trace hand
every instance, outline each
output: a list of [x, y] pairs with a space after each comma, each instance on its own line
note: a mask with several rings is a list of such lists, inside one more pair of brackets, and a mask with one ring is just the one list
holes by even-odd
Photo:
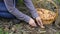
[[38, 25], [36, 25], [34, 20], [31, 18], [29, 22], [29, 25], [37, 27], [36, 26]]
[[41, 28], [45, 28], [43, 25], [43, 24], [40, 17], [37, 17], [36, 19], [37, 23]]

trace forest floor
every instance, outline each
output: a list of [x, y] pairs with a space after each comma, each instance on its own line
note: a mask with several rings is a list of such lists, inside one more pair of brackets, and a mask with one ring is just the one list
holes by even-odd
[[[51, 25], [45, 25], [46, 27], [45, 29], [41, 29], [40, 27], [32, 27], [30, 25], [26, 24], [26, 22], [23, 22], [23, 21], [18, 24], [15, 24], [13, 25], [13, 22], [9, 20], [7, 21], [7, 19], [0, 20], [0, 24], [2, 24], [2, 25], [0, 25], [0, 34], [2, 33], [2, 34], [8, 34], [9, 33], [9, 34], [60, 34], [60, 29], [58, 28], [56, 26], [51, 24]], [[7, 27], [7, 28], [6, 27]], [[9, 27], [10, 27], [10, 28]], [[8, 29], [9, 28], [9, 29]]]

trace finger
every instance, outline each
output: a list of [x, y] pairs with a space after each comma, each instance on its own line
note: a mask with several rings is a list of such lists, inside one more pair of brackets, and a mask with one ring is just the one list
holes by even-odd
[[33, 26], [38, 26], [34, 23], [30, 24]]
[[37, 24], [40, 26], [41, 25], [39, 20], [37, 20]]
[[40, 24], [43, 25], [42, 21], [40, 19]]
[[40, 24], [43, 25], [41, 18], [39, 18]]
[[45, 28], [40, 20], [38, 20], [38, 24], [41, 28]]
[[35, 21], [32, 19], [30, 19], [29, 24], [32, 26], [36, 26]]
[[40, 24], [41, 28], [45, 28], [43, 25], [42, 21], [40, 19]]
[[35, 22], [30, 22], [32, 23], [28, 23], [32, 26], [35, 26], [36, 28], [37, 24], [36, 26]]

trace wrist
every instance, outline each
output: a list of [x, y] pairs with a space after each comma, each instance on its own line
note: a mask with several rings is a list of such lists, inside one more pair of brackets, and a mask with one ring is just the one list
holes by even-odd
[[32, 16], [34, 19], [38, 17], [39, 17], [38, 13], [36, 12], [32, 14]]
[[28, 23], [29, 23], [29, 22], [31, 18], [32, 17], [30, 17], [26, 15], [24, 21]]

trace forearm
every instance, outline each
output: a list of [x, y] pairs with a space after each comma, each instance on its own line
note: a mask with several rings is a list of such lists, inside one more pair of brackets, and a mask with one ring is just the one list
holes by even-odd
[[14, 7], [13, 2], [12, 0], [4, 0], [6, 7], [10, 13], [17, 17], [18, 19], [23, 20], [27, 22], [30, 20], [30, 17], [26, 15], [21, 12], [16, 8]]
[[36, 11], [38, 10], [35, 9], [33, 4], [31, 0], [24, 0], [25, 5], [29, 8], [30, 12], [31, 13], [33, 18], [34, 18], [38, 17], [38, 13]]

